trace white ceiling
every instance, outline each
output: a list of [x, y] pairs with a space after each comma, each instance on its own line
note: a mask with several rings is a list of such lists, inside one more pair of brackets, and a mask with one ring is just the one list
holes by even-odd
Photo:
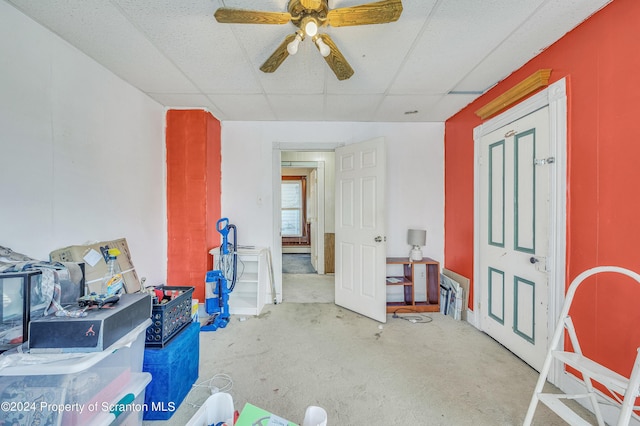
[[[404, 11], [397, 23], [321, 29], [329, 34], [356, 72], [349, 80], [338, 81], [315, 47], [308, 39], [301, 43], [298, 55], [288, 57], [274, 74], [266, 74], [258, 69], [288, 34], [295, 32], [293, 24], [275, 25], [219, 24], [212, 15], [217, 8], [224, 7], [282, 12], [287, 10], [287, 0], [6, 0], [166, 107], [204, 107], [220, 120], [412, 122], [444, 121], [605, 5], [611, 0], [402, 0]], [[363, 4], [368, 0], [329, 0], [330, 9]]]

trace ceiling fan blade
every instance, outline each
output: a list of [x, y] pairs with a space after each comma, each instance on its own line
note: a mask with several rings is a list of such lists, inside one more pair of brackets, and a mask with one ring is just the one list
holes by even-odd
[[280, 45], [268, 59], [264, 63], [260, 68], [260, 70], [266, 73], [271, 73], [275, 71], [283, 62], [289, 55], [287, 48], [288, 44], [295, 39], [296, 35], [294, 32], [294, 34], [288, 35]]
[[351, 7], [347, 7], [329, 10], [327, 17], [327, 21], [329, 25], [334, 27], [376, 24], [393, 22], [398, 20], [403, 10], [401, 0], [385, 0], [377, 2], [365, 4]]
[[289, 22], [291, 18], [290, 12], [273, 12], [259, 11], [225, 8], [218, 8], [214, 14], [216, 20], [220, 23], [262, 24], [285, 24]]
[[327, 63], [339, 80], [345, 80], [351, 77], [354, 73], [354, 71], [328, 34], [319, 34], [319, 36], [325, 44], [329, 46], [330, 50], [330, 54], [324, 58]]

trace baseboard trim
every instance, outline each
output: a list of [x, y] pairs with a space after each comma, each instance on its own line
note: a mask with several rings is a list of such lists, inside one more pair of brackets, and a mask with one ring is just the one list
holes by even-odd
[[479, 325], [476, 318], [475, 311], [469, 310], [467, 310], [467, 313], [466, 318], [468, 323], [469, 323], [476, 328], [480, 330]]
[[282, 253], [294, 254], [299, 253], [311, 253], [311, 248], [302, 246], [302, 247], [295, 246], [291, 246], [287, 247], [288, 246], [283, 246], [282, 249]]

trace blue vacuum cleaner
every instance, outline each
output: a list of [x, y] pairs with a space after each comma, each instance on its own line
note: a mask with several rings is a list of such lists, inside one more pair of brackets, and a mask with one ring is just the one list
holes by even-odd
[[[235, 225], [229, 223], [228, 218], [222, 218], [217, 221], [216, 226], [217, 231], [222, 235], [222, 242], [218, 264], [218, 269], [207, 272], [205, 282], [206, 288], [205, 311], [210, 315], [206, 324], [201, 327], [201, 331], [214, 331], [220, 328], [225, 328], [229, 321], [230, 317], [228, 299], [229, 301], [229, 295], [233, 290], [235, 286], [237, 277], [237, 231]], [[228, 234], [233, 229], [233, 243], [228, 243]]]

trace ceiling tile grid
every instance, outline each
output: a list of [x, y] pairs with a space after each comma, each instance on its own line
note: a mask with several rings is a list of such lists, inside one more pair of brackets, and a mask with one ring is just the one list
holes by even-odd
[[[490, 1], [492, 11], [490, 19], [473, 19], [485, 15], [489, 4], [485, 2], [442, 2], [436, 8], [421, 38], [416, 43], [416, 53], [412, 55], [399, 79], [392, 88], [391, 93], [446, 93], [455, 88], [457, 84], [471, 70], [505, 38], [532, 13], [541, 0], [527, 1], [525, 6], [511, 0]], [[475, 92], [486, 87], [476, 87]], [[410, 84], [416, 81], [420, 83]]]
[[[213, 14], [220, 7], [271, 12], [287, 12], [288, 0], [76, 0], [54, 1], [30, 0], [0, 0], [15, 7], [166, 107], [185, 108], [206, 108], [220, 120], [249, 121], [355, 121], [416, 122], [444, 121], [607, 4], [606, 0], [402, 0], [403, 11], [398, 21], [381, 24], [319, 28], [328, 34], [354, 70], [353, 77], [339, 81], [310, 39], [303, 40], [296, 55], [289, 55], [273, 73], [263, 73], [259, 68], [296, 28], [292, 23], [276, 25], [218, 23]], [[329, 9], [363, 5], [368, 0], [328, 0]]]

